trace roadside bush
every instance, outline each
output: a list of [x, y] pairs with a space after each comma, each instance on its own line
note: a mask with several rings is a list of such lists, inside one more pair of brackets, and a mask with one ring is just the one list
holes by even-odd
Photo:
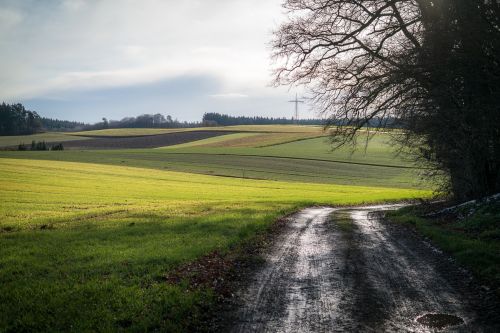
[[49, 149], [48, 148], [45, 142], [46, 141], [41, 141], [36, 144], [36, 150], [44, 151]]
[[34, 139], [31, 144], [31, 150], [34, 151], [44, 151], [49, 150], [47, 145], [45, 142], [45, 141], [36, 142]]
[[58, 143], [60, 144], [53, 145], [51, 148], [52, 151], [60, 151], [64, 150], [64, 148], [62, 144], [63, 143]]

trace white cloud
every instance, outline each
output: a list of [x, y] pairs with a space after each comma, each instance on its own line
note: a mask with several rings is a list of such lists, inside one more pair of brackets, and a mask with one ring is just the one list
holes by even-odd
[[237, 93], [224, 93], [220, 94], [215, 94], [209, 95], [209, 97], [219, 99], [235, 99], [248, 98], [249, 96], [245, 94]]
[[22, 14], [20, 12], [13, 10], [4, 8], [0, 8], [0, 33], [4, 30], [15, 26], [21, 22], [23, 18]]
[[[8, 97], [23, 97], [27, 94], [44, 94], [53, 89], [88, 89], [91, 84], [102, 86], [132, 84], [191, 73], [198, 73], [220, 77], [228, 91], [240, 90], [266, 86], [270, 80], [269, 56], [267, 45], [272, 30], [281, 16], [280, 0], [257, 0], [250, 2], [246, 0], [186, 0], [182, 1], [166, 0], [122, 0], [118, 6], [115, 1], [65, 0], [52, 9], [46, 3], [34, 2], [30, 11], [21, 6], [16, 10], [25, 10], [26, 20], [4, 38], [10, 52], [0, 54], [0, 87]], [[0, 21], [10, 25], [20, 21], [22, 16], [13, 10], [0, 10]]]
[[77, 11], [84, 7], [86, 4], [85, 0], [64, 0], [61, 4], [63, 8], [69, 11]]
[[[284, 0], [129, 0], [111, 1], [85, 0], [34, 1], [28, 6], [17, 0], [0, 0], [6, 4], [0, 11], [0, 98], [10, 101], [20, 101], [28, 99], [67, 99], [81, 91], [95, 90], [148, 84], [181, 77], [211, 77], [217, 84], [200, 92], [200, 97], [205, 104], [207, 96], [213, 105], [235, 108], [239, 100], [241, 105], [260, 99], [259, 112], [279, 112], [278, 101], [283, 100], [283, 109], [288, 113], [289, 92], [285, 89], [269, 88], [271, 70], [268, 45], [272, 31], [283, 17], [280, 4]], [[192, 105], [192, 109], [202, 113], [211, 106], [200, 103], [197, 107]], [[272, 100], [274, 104], [266, 109], [267, 102]], [[223, 103], [231, 99], [234, 103]]]

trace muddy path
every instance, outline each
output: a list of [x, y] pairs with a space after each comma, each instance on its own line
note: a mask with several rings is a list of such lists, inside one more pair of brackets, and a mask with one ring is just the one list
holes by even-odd
[[410, 230], [383, 220], [377, 212], [393, 208], [389, 206], [374, 206], [350, 209], [308, 208], [291, 217], [287, 226], [267, 255], [262, 266], [236, 295], [232, 314], [228, 316], [228, 331], [237, 332], [438, 332], [500, 332], [500, 323], [498, 301], [494, 294], [484, 291], [465, 270], [461, 269], [455, 262]]

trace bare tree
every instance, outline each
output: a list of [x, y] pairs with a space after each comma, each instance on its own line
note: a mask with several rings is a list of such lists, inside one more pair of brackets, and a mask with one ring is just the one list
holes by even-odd
[[329, 116], [329, 126], [335, 126], [334, 142], [339, 145], [356, 142], [358, 130], [378, 119], [381, 128], [390, 119], [396, 119], [406, 130], [393, 137], [403, 148], [410, 148], [421, 159], [432, 163], [436, 168], [450, 175], [450, 188], [457, 197], [462, 198], [485, 195], [500, 190], [500, 138], [498, 130], [499, 118], [499, 7], [498, 0], [286, 0], [284, 6], [288, 11], [288, 19], [275, 34], [272, 44], [276, 61], [275, 84], [280, 85], [303, 84], [309, 87], [313, 103], [319, 111]]

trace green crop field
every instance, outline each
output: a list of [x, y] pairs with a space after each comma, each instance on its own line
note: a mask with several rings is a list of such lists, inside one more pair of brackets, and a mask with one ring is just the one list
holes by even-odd
[[[2, 156], [15, 158], [57, 160], [62, 161], [96, 163], [138, 167], [236, 177], [287, 181], [392, 187], [405, 188], [424, 188], [429, 185], [420, 182], [418, 177], [422, 170], [416, 168], [410, 163], [394, 156], [386, 134], [378, 134], [370, 142], [366, 150], [362, 148], [353, 153], [348, 147], [333, 152], [325, 137], [309, 139], [302, 139], [288, 143], [261, 147], [242, 147], [238, 146], [243, 140], [248, 146], [263, 144], [262, 136], [270, 135], [275, 140], [274, 134], [250, 133], [235, 133], [160, 149], [142, 149], [92, 150], [52, 152], [4, 152]], [[232, 145], [237, 140], [238, 145]], [[283, 133], [274, 133], [279, 136]]]
[[2, 250], [0, 284], [1, 304], [0, 331], [23, 331], [35, 329], [45, 331], [73, 330], [77, 331], [116, 330], [121, 327], [131, 330], [182, 330], [197, 304], [212, 302], [210, 290], [186, 291], [185, 287], [164, 283], [166, 274], [181, 263], [192, 260], [215, 249], [224, 250], [264, 229], [276, 218], [297, 208], [313, 204], [356, 204], [428, 196], [429, 192], [420, 190], [279, 182], [217, 177], [156, 170], [94, 164], [0, 158], [0, 195], [2, 202], [0, 210], [0, 246]]
[[[353, 154], [348, 148], [333, 152], [318, 128], [308, 126], [308, 132], [293, 131], [299, 126], [240, 127], [240, 132], [158, 149], [67, 150], [63, 151], [0, 151], [0, 243], [2, 254], [0, 261], [0, 331], [152, 331], [185, 331], [216, 298], [208, 287], [189, 289], [188, 281], [178, 284], [166, 283], [166, 276], [178, 267], [214, 251], [224, 252], [262, 233], [280, 216], [309, 205], [349, 205], [391, 201], [431, 196], [430, 186], [417, 181], [418, 168], [392, 154], [387, 135], [378, 134], [366, 149]], [[147, 130], [106, 132], [116, 137], [125, 132], [132, 136]], [[51, 133], [61, 140], [72, 135]], [[4, 143], [13, 138], [3, 137]]]
[[[393, 147], [389, 143], [389, 136], [386, 134], [378, 134], [371, 138], [366, 148], [362, 142], [354, 152], [351, 147], [345, 147], [333, 151], [327, 137], [298, 137], [290, 142], [285, 142], [281, 144], [274, 144], [272, 142], [262, 142], [261, 134], [238, 133], [192, 142], [187, 144], [158, 148], [168, 153], [222, 154], [266, 156], [303, 158], [332, 161], [338, 161], [369, 164], [398, 166], [409, 167], [413, 164], [395, 155]], [[234, 145], [231, 143], [244, 139], [246, 142], [246, 146]]]
[[319, 137], [324, 135], [324, 134], [312, 132], [296, 133], [282, 133], [278, 132], [274, 133], [240, 132], [241, 133], [230, 134], [191, 142], [172, 146], [164, 147], [170, 149], [189, 148], [193, 147], [204, 148], [231, 148], [244, 147], [259, 148], [268, 146], [279, 145], [287, 143]]
[[385, 186], [403, 188], [420, 188], [426, 186], [418, 181], [418, 169], [369, 165], [306, 159], [273, 157], [251, 156], [199, 153], [168, 153], [158, 150], [118, 150], [114, 151], [74, 151], [52, 152], [3, 152], [2, 156], [15, 158], [68, 161], [128, 166], [213, 175], [260, 179], [302, 182], [321, 183], [367, 186]]

